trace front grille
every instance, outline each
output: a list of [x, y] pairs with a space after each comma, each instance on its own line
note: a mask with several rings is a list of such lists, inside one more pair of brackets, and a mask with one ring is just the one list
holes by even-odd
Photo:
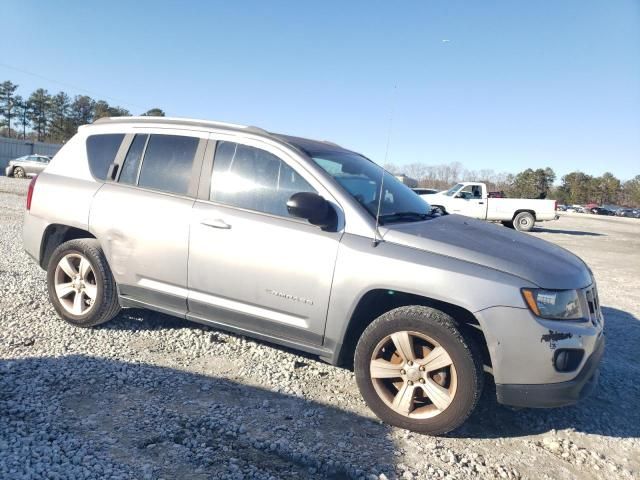
[[596, 286], [594, 285], [587, 288], [584, 291], [586, 298], [588, 309], [588, 313], [587, 311], [589, 321], [591, 321], [594, 326], [599, 326], [601, 319], [601, 315], [600, 304]]

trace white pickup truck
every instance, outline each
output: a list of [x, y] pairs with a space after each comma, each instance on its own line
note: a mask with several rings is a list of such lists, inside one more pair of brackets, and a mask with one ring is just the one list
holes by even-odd
[[554, 220], [558, 218], [556, 211], [556, 200], [528, 199], [490, 198], [485, 183], [462, 182], [445, 191], [432, 194], [419, 195], [434, 208], [438, 209], [444, 213], [458, 214], [489, 221], [500, 221], [506, 226], [521, 231], [528, 231], [532, 230], [536, 221]]

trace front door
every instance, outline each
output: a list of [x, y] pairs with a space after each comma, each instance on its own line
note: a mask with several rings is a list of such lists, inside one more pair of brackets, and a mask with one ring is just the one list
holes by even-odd
[[39, 174], [43, 170], [42, 165], [37, 156], [31, 155], [27, 157], [26, 156], [26, 160], [24, 164], [24, 169], [27, 174]]
[[482, 184], [469, 184], [456, 193], [451, 201], [451, 211], [448, 213], [453, 213], [467, 216], [479, 219], [485, 219], [486, 217], [487, 201], [483, 192]]
[[292, 340], [318, 346], [322, 342], [335, 261], [341, 233], [325, 231], [305, 221], [288, 216], [285, 202], [294, 192], [317, 191], [305, 178], [282, 159], [288, 157], [270, 145], [248, 141], [244, 144], [218, 140], [207, 199], [197, 200], [192, 211], [188, 272], [189, 282], [188, 315], [191, 319], [210, 321], [267, 337]]

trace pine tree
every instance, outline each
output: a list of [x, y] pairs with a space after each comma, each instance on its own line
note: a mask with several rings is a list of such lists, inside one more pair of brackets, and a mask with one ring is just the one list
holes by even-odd
[[0, 126], [6, 126], [9, 138], [11, 135], [11, 121], [16, 104], [16, 99], [15, 92], [19, 86], [9, 81], [5, 81], [0, 84], [0, 114], [4, 119], [0, 121]]

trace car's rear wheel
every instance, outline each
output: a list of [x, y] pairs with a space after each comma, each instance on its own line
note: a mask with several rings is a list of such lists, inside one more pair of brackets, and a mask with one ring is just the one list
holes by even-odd
[[14, 178], [24, 178], [26, 177], [26, 173], [24, 169], [21, 167], [15, 167], [13, 171], [13, 174]]
[[357, 383], [366, 403], [379, 418], [392, 425], [426, 434], [443, 434], [460, 426], [474, 410], [480, 396], [483, 383], [482, 362], [475, 346], [462, 336], [449, 315], [431, 308], [419, 306], [410, 306], [395, 309], [382, 315], [369, 325], [362, 335], [357, 345], [354, 365]]
[[535, 217], [529, 212], [519, 212], [514, 218], [513, 223], [516, 230], [521, 231], [528, 232], [532, 230], [535, 224]]
[[108, 321], [116, 315], [120, 309], [118, 300], [116, 283], [110, 270], [103, 252], [97, 240], [93, 239], [77, 239], [63, 243], [53, 253], [50, 259], [47, 271], [47, 281], [49, 296], [51, 301], [59, 315], [67, 322], [80, 327], [92, 327]]

